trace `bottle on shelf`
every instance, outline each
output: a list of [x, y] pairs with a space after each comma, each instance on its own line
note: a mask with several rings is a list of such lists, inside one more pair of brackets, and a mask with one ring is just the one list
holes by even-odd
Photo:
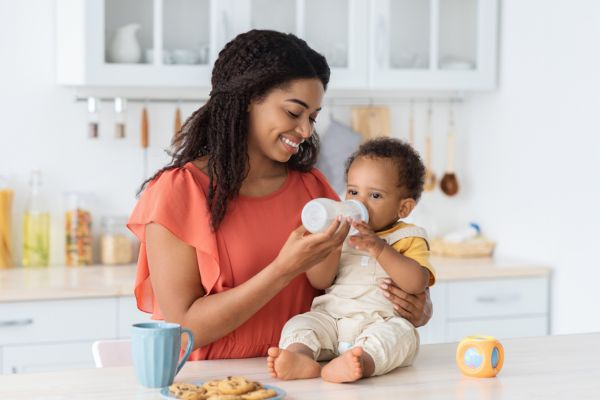
[[76, 192], [70, 192], [65, 194], [65, 198], [67, 206], [65, 216], [65, 264], [68, 266], [80, 266], [91, 265], [93, 261], [92, 254], [92, 222], [91, 213], [87, 210], [83, 195]]
[[23, 219], [23, 255], [22, 262], [24, 267], [46, 267], [49, 263], [50, 221], [50, 214], [47, 205], [44, 201], [42, 194], [42, 185], [41, 172], [38, 168], [31, 171], [30, 186], [30, 190], [25, 213]]
[[0, 268], [7, 268], [13, 266], [12, 253], [11, 221], [13, 192], [4, 178], [0, 175]]

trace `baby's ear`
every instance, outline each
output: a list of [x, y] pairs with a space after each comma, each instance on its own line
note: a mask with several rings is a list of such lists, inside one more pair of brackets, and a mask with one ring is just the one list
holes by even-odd
[[416, 205], [416, 201], [414, 199], [410, 198], [406, 198], [401, 200], [400, 200], [398, 208], [398, 215], [399, 219], [402, 219], [408, 217]]

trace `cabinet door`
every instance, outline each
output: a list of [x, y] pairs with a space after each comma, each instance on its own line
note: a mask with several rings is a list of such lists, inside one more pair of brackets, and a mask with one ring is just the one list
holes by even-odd
[[430, 288], [430, 294], [433, 307], [433, 315], [430, 321], [424, 326], [418, 328], [421, 344], [441, 343], [445, 341], [446, 337], [446, 307], [447, 303], [445, 300], [446, 298], [447, 284], [442, 282], [438, 282]]
[[118, 298], [117, 332], [118, 338], [129, 338], [131, 335], [131, 327], [133, 323], [145, 322], [149, 321], [151, 318], [150, 314], [142, 312], [137, 308], [135, 297], [131, 296]]
[[132, 87], [181, 86], [208, 87], [214, 52], [213, 22], [210, 17], [213, 0], [57, 0], [57, 20], [56, 24], [57, 50], [57, 78], [59, 84], [90, 86], [121, 86]]
[[540, 336], [549, 335], [548, 322], [548, 318], [544, 315], [538, 316], [530, 316], [510, 318], [483, 319], [460, 321], [449, 321], [447, 327], [447, 334], [446, 341], [450, 342], [459, 341], [466, 336], [475, 335], [488, 335], [496, 337], [501, 340], [511, 338]]
[[496, 78], [497, 0], [371, 0], [370, 40], [370, 83], [374, 89], [449, 90], [490, 89], [494, 87]]
[[115, 315], [117, 307], [115, 298], [92, 298], [90, 299], [77, 299], [19, 302], [8, 302], [0, 304], [0, 345], [15, 344], [24, 344], [40, 342], [58, 342], [92, 340], [99, 338], [115, 338], [117, 329]]
[[42, 344], [38, 345], [20, 345], [4, 346], [2, 349], [2, 374], [47, 372], [81, 368], [94, 368], [94, 364], [92, 356], [92, 342], [79, 342], [75, 343]]
[[294, 34], [304, 39], [314, 49], [326, 57], [332, 71], [330, 85], [331, 89], [365, 88], [368, 82], [367, 61], [367, 42], [368, 4], [367, 0], [227, 0], [218, 2], [213, 17], [221, 23], [216, 27], [217, 47], [221, 48], [238, 34], [253, 29], [267, 29]]

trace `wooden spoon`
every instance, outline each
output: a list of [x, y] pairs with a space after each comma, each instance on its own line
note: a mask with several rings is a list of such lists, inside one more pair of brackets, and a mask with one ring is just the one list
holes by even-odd
[[433, 112], [430, 103], [427, 113], [427, 128], [425, 139], [425, 166], [426, 170], [425, 172], [424, 187], [423, 187], [425, 191], [431, 191], [435, 189], [436, 183], [436, 177], [432, 170], [432, 165], [431, 167], [432, 159], [432, 120]]
[[455, 125], [452, 104], [450, 106], [450, 111], [447, 141], [447, 164], [445, 172], [441, 180], [440, 185], [442, 192], [449, 196], [453, 196], [457, 194], [459, 190], [459, 185], [458, 180], [454, 172], [454, 160], [455, 156], [454, 152], [455, 144]]

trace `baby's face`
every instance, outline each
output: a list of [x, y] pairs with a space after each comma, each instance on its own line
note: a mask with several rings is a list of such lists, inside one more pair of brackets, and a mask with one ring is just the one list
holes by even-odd
[[369, 225], [375, 232], [393, 223], [399, 218], [400, 202], [402, 198], [401, 188], [397, 186], [398, 181], [397, 168], [392, 160], [366, 157], [359, 157], [351, 164], [347, 177], [346, 200], [357, 200], [363, 203], [369, 211]]

